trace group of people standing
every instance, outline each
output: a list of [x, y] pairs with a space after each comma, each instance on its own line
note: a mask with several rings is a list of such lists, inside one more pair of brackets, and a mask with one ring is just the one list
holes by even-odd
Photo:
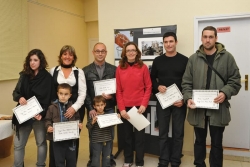
[[[187, 120], [194, 128], [196, 137], [194, 147], [194, 164], [198, 167], [205, 167], [207, 129], [209, 125], [211, 140], [210, 167], [223, 167], [223, 150], [222, 146], [223, 132], [230, 120], [229, 105], [228, 100], [239, 92], [241, 87], [239, 70], [232, 55], [226, 51], [223, 44], [217, 42], [217, 32], [214, 27], [208, 26], [203, 29], [201, 38], [202, 44], [198, 50], [189, 59], [175, 50], [178, 42], [176, 34], [172, 32], [166, 32], [163, 37], [163, 42], [166, 53], [155, 58], [152, 65], [151, 73], [141, 59], [141, 52], [134, 42], [129, 42], [124, 45], [118, 68], [104, 61], [107, 55], [107, 49], [104, 43], [96, 43], [93, 49], [94, 62], [81, 69], [75, 67], [77, 57], [73, 47], [67, 45], [62, 48], [58, 58], [59, 66], [52, 68], [49, 73], [46, 69], [48, 65], [42, 51], [38, 49], [31, 50], [25, 60], [24, 66], [13, 94], [13, 99], [21, 105], [25, 105], [31, 96], [36, 96], [43, 109], [41, 113], [21, 125], [13, 115], [13, 123], [16, 133], [14, 144], [14, 167], [23, 167], [25, 148], [30, 132], [34, 130], [37, 148], [37, 166], [45, 166], [47, 150], [46, 133], [49, 140], [49, 167], [72, 167], [76, 166], [78, 154], [79, 140], [74, 140], [58, 142], [51, 140], [52, 122], [62, 122], [70, 120], [77, 120], [81, 123], [84, 119], [85, 107], [88, 114], [88, 121], [87, 126], [89, 133], [89, 158], [88, 167], [100, 167], [100, 155], [102, 151], [102, 167], [108, 167], [116, 165], [112, 155], [114, 132], [114, 127], [100, 129], [96, 122], [96, 116], [101, 114], [114, 113], [116, 104], [124, 125], [124, 162], [123, 167], [130, 167], [135, 163], [136, 167], [144, 167], [144, 160], [145, 130], [138, 131], [129, 121], [130, 117], [127, 113], [133, 106], [137, 107], [138, 113], [144, 115], [150, 98], [151, 93], [166, 92], [170, 85], [175, 84], [183, 94], [183, 99], [164, 109], [157, 102], [157, 116], [159, 127], [159, 147], [160, 153], [158, 167], [168, 167], [169, 163], [173, 167], [179, 167], [181, 162], [184, 133], [184, 124], [188, 106], [189, 110]], [[220, 91], [219, 95], [214, 99], [214, 103], [219, 103], [219, 109], [217, 110], [195, 108], [192, 96], [192, 89], [216, 89]], [[95, 97], [93, 81], [116, 78], [116, 94], [104, 94]], [[172, 142], [168, 137], [170, 119], [172, 116]], [[211, 64], [222, 76], [226, 83], [208, 66], [207, 62]], [[83, 125], [79, 124], [80, 130]], [[135, 137], [133, 142], [133, 133]]]

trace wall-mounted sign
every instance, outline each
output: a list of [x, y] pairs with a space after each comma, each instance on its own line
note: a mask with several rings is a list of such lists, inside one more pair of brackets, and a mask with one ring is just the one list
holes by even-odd
[[230, 28], [232, 27], [228, 26], [226, 27], [219, 27], [217, 28], [217, 32], [220, 33], [230, 32], [232, 30]]

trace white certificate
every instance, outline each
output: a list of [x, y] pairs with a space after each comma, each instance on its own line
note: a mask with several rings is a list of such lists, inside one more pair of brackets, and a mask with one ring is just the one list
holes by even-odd
[[164, 109], [170, 106], [175, 103], [175, 102], [183, 99], [183, 96], [178, 88], [176, 84], [174, 84], [172, 85], [168, 87], [167, 86], [167, 91], [163, 93], [160, 92], [156, 94], [156, 96], [158, 100], [162, 107], [162, 109]]
[[134, 105], [134, 107], [130, 109], [127, 113], [129, 115], [130, 119], [127, 120], [139, 131], [143, 129], [149, 125], [151, 123], [146, 119], [148, 118], [145, 118], [143, 114], [139, 114], [138, 111], [138, 110]]
[[102, 80], [98, 81], [94, 81], [93, 84], [94, 84], [95, 96], [102, 95], [103, 93], [108, 94], [115, 94], [116, 92], [116, 79], [114, 78], [112, 79]]
[[25, 105], [19, 105], [16, 107], [12, 109], [19, 123], [20, 124], [21, 124], [26, 121], [32, 118], [38, 114], [43, 111], [43, 110], [40, 104], [35, 96], [31, 97], [31, 98], [27, 100], [27, 104]]
[[219, 109], [219, 105], [218, 103], [214, 103], [214, 99], [218, 96], [219, 92], [219, 90], [193, 90], [192, 99], [194, 101], [195, 105], [196, 108], [200, 108], [215, 109]]
[[53, 123], [53, 140], [54, 142], [59, 141], [74, 139], [79, 138], [79, 121], [69, 121], [67, 122], [63, 122]]
[[114, 125], [123, 123], [120, 118], [119, 119], [117, 113], [110, 113], [112, 114], [108, 114], [98, 115], [97, 118], [97, 122], [100, 128], [102, 128]]

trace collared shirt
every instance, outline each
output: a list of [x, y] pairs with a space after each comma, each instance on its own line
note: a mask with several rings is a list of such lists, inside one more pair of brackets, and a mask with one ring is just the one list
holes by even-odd
[[[58, 66], [57, 71], [58, 69], [58, 74], [57, 81], [59, 84], [64, 83], [68, 83], [72, 88], [76, 83], [76, 79], [74, 74], [74, 70], [78, 70], [79, 71], [78, 80], [78, 96], [76, 102], [71, 106], [76, 110], [74, 111], [78, 111], [84, 103], [84, 102], [86, 95], [86, 85], [85, 76], [82, 70], [83, 69], [75, 68], [77, 67], [72, 67], [72, 70], [68, 78], [65, 78], [65, 77], [62, 70], [61, 71], [61, 66]], [[50, 73], [53, 77], [53, 75], [55, 68], [56, 67], [54, 67], [50, 69]]]
[[102, 79], [105, 67], [105, 63], [101, 64], [103, 65], [98, 65], [94, 62], [96, 69], [100, 79]]

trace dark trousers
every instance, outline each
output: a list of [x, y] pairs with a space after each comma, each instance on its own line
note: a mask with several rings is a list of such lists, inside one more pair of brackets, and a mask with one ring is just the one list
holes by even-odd
[[[160, 104], [158, 102], [157, 104], [157, 116], [159, 127], [159, 143], [160, 149], [159, 166], [168, 166], [168, 165], [170, 161], [172, 165], [177, 165], [178, 167], [181, 163], [182, 152], [184, 133], [184, 124], [186, 116], [186, 104], [181, 107], [179, 107], [171, 106], [163, 110]], [[171, 116], [172, 114], [172, 150], [170, 150], [170, 141], [168, 137], [170, 120]]]
[[[114, 127], [115, 126], [111, 127], [111, 138], [112, 138], [110, 142], [110, 148], [111, 150], [110, 155], [110, 159], [114, 159], [112, 152], [113, 148], [114, 133]], [[91, 137], [91, 133], [89, 132], [88, 131], [89, 135], [89, 158], [92, 163], [92, 157], [93, 153], [92, 149], [93, 150], [92, 146]], [[110, 109], [104, 112], [109, 114], [111, 113], [115, 113], [115, 109], [114, 108]], [[90, 119], [89, 115], [88, 118], [87, 116], [88, 120]]]
[[[209, 125], [209, 129], [211, 138], [211, 147], [209, 159], [210, 165], [210, 167], [222, 167], [223, 165], [223, 149], [222, 144], [223, 134], [225, 127], [223, 127], [213, 126]], [[205, 161], [206, 155], [206, 141], [208, 125], [208, 117], [206, 117], [205, 122], [205, 128], [200, 128], [194, 127], [195, 135], [196, 137], [194, 147], [194, 164], [198, 167], [206, 167]]]
[[102, 167], [110, 167], [110, 160], [111, 148], [110, 144], [111, 146], [111, 141], [106, 141], [108, 142], [104, 142], [92, 143], [92, 158], [91, 167], [101, 167], [100, 164], [100, 155], [102, 155]]
[[54, 142], [53, 144], [53, 148], [55, 160], [56, 167], [76, 167], [76, 149], [75, 140], [64, 140], [66, 141], [62, 141]]
[[[124, 129], [123, 130], [125, 139], [124, 148], [124, 153], [125, 163], [133, 163], [134, 155], [133, 151], [134, 151], [135, 148], [135, 160], [136, 166], [143, 166], [144, 164], [144, 153], [145, 135], [145, 129], [139, 131], [135, 128], [133, 126], [130, 122], [125, 119], [122, 118], [123, 124]], [[135, 138], [135, 147], [133, 150], [133, 135]], [[132, 108], [130, 107], [131, 108], [126, 108], [126, 112], [127, 111]]]
[[[55, 160], [53, 152], [54, 152], [53, 149], [53, 141], [48, 142], [50, 143], [49, 146], [49, 167], [56, 167]], [[78, 110], [80, 117], [80, 122], [84, 122], [83, 121], [85, 114], [85, 109], [84, 105]], [[77, 139], [75, 139], [76, 147], [76, 163], [78, 159], [79, 147], [79, 138]], [[81, 131], [80, 129], [79, 134]]]

